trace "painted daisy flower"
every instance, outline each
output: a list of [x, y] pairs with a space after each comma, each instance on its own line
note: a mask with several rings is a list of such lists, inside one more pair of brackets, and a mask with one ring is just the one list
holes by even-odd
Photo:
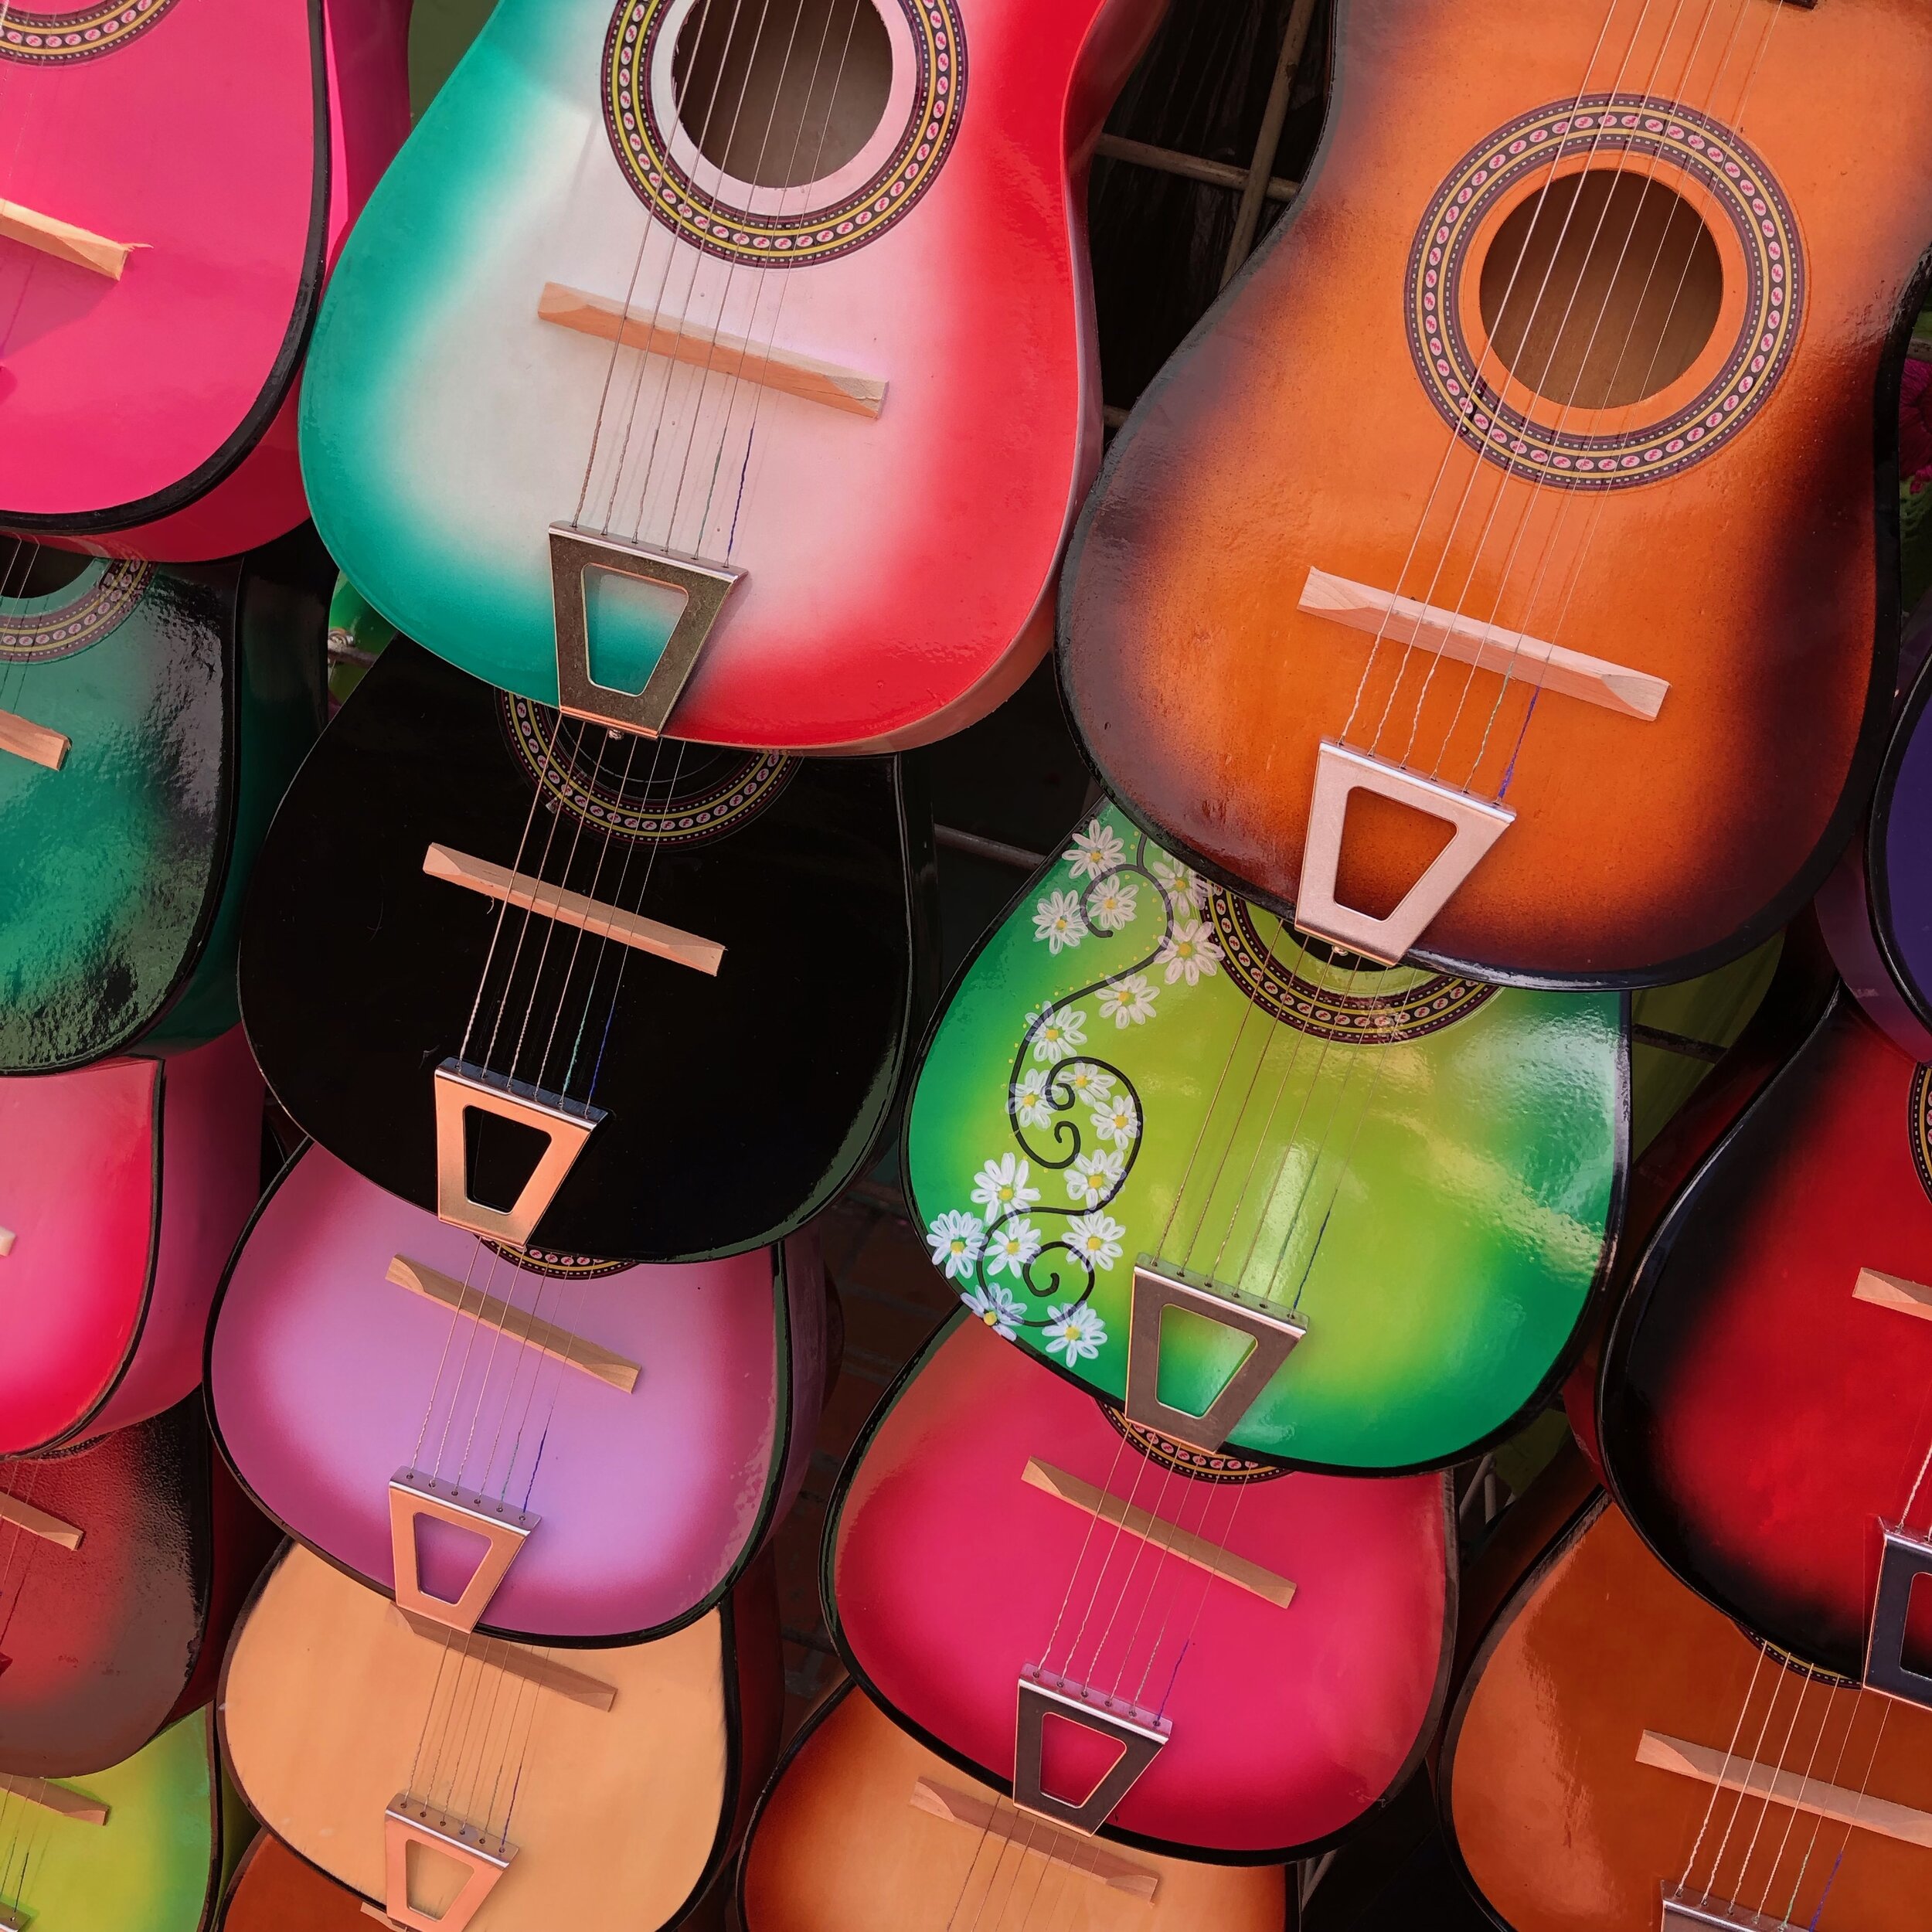
[[1138, 1138], [1141, 1128], [1136, 1101], [1131, 1093], [1121, 1092], [1094, 1108], [1090, 1117], [1096, 1138], [1124, 1149]]
[[1074, 1205], [1093, 1208], [1110, 1196], [1120, 1181], [1124, 1168], [1124, 1157], [1117, 1152], [1099, 1150], [1077, 1157], [1067, 1174], [1068, 1190]]
[[1070, 891], [1053, 891], [1037, 903], [1034, 916], [1035, 939], [1046, 941], [1053, 954], [1078, 946], [1087, 932], [1078, 894]]
[[1075, 877], [1092, 880], [1118, 866], [1124, 857], [1124, 845], [1118, 834], [1098, 818], [1092, 819], [1085, 832], [1073, 833], [1072, 845], [1062, 855]]
[[1182, 915], [1183, 908], [1196, 913], [1204, 906], [1209, 890], [1206, 884], [1191, 866], [1171, 859], [1155, 859], [1151, 869], [1177, 917]]
[[947, 1279], [962, 1279], [970, 1274], [984, 1247], [984, 1228], [978, 1216], [952, 1210], [940, 1215], [930, 1224], [927, 1237], [934, 1265], [941, 1268]]
[[1091, 1213], [1070, 1221], [1065, 1240], [1066, 1245], [1090, 1270], [1109, 1270], [1121, 1257], [1125, 1229], [1105, 1213]]
[[[1029, 1219], [1022, 1218], [1002, 1224], [988, 1236], [986, 1245], [988, 1276], [1009, 1271], [1017, 1279], [1022, 1276], [1025, 1268], [1040, 1251], [1044, 1237]], [[996, 1291], [1004, 1295], [1007, 1291], [1002, 1288]]]
[[1011, 1341], [1017, 1338], [1017, 1325], [1024, 1312], [1023, 1304], [1005, 1286], [992, 1284], [961, 1297], [964, 1305], [1002, 1338]]
[[1111, 1092], [1115, 1077], [1112, 1073], [1087, 1061], [1076, 1061], [1063, 1067], [1056, 1077], [1060, 1084], [1070, 1092], [1077, 1102], [1097, 1103]]
[[1063, 1354], [1069, 1366], [1082, 1359], [1097, 1356], [1107, 1339], [1106, 1324], [1098, 1313], [1087, 1304], [1076, 1303], [1048, 1309], [1044, 1343], [1049, 1354]]
[[1077, 1009], [1049, 1007], [1040, 1014], [1033, 1032], [1032, 1053], [1036, 1060], [1049, 1064], [1056, 1064], [1085, 1044], [1085, 1013]]
[[1143, 1024], [1155, 1015], [1158, 988], [1151, 985], [1143, 974], [1135, 973], [1120, 981], [1110, 981], [1099, 993], [1097, 1003], [1102, 1019], [1111, 1018], [1117, 1029], [1124, 1029], [1131, 1024]]
[[1131, 921], [1136, 915], [1138, 887], [1135, 881], [1116, 878], [1109, 879], [1092, 889], [1086, 909], [1087, 919], [1094, 929], [1103, 933], [1116, 933]]
[[1177, 921], [1171, 934], [1163, 940], [1153, 964], [1165, 968], [1165, 978], [1170, 985], [1184, 976], [1190, 986], [1195, 985], [1203, 975], [1213, 976], [1218, 973], [1222, 951], [1199, 920]]
[[977, 1175], [971, 1198], [975, 1204], [986, 1208], [989, 1222], [1005, 1212], [1022, 1210], [1040, 1199], [1040, 1189], [1029, 1185], [1029, 1163], [1009, 1152], [994, 1159], [988, 1159]]
[[1021, 1126], [1041, 1129], [1049, 1125], [1053, 1114], [1048, 1090], [1053, 1077], [1045, 1070], [1034, 1069], [1026, 1071], [1011, 1090], [1012, 1114]]

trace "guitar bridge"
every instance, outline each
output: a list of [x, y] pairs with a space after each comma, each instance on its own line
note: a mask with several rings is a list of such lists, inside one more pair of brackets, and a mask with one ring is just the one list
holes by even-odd
[[1867, 1689], [1932, 1709], [1932, 1676], [1906, 1665], [1904, 1653], [1913, 1587], [1920, 1577], [1932, 1577], [1932, 1543], [1896, 1525], [1882, 1524], [1883, 1549], [1879, 1580], [1870, 1623], [1862, 1680]]
[[[1018, 1685], [1013, 1802], [1020, 1808], [1090, 1836], [1104, 1824], [1172, 1736], [1172, 1720], [1031, 1664], [1022, 1669]], [[1049, 1792], [1043, 1784], [1044, 1726], [1050, 1715], [1120, 1745], [1120, 1754], [1084, 1799], [1077, 1801]]]
[[[662, 736], [731, 590], [745, 574], [734, 567], [655, 549], [562, 523], [549, 526], [559, 706], [563, 713], [651, 737]], [[597, 682], [591, 670], [586, 575], [593, 569], [682, 594], [685, 602], [660, 655], [640, 690], [634, 694]]]
[[[414, 1932], [463, 1932], [516, 1857], [517, 1848], [505, 1838], [405, 1793], [393, 1799], [385, 1811], [385, 1914], [393, 1924]], [[409, 1853], [411, 1846], [420, 1846], [465, 1869], [462, 1886], [438, 1915], [412, 1906], [410, 1897]]]
[[[460, 1633], [471, 1632], [541, 1517], [410, 1468], [396, 1471], [389, 1485], [394, 1599], [398, 1607]], [[426, 1518], [483, 1539], [487, 1549], [462, 1590], [452, 1600], [431, 1593], [422, 1581], [416, 1526]]]
[[1662, 1893], [1660, 1932], [1781, 1932], [1780, 1923], [1763, 1914], [1724, 1900], [1706, 1896], [1695, 1896], [1674, 1887]]
[[[526, 1246], [605, 1111], [452, 1058], [439, 1064], [434, 1075], [438, 1218], [472, 1233], [520, 1248]], [[497, 1209], [474, 1198], [469, 1170], [466, 1117], [471, 1111], [496, 1115], [543, 1134], [547, 1144], [515, 1199], [507, 1209]]]

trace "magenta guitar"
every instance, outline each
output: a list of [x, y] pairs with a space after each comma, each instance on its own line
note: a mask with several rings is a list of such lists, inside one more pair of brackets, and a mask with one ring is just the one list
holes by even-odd
[[[1043, 1832], [1101, 1835], [1155, 1853], [1237, 1863], [1277, 1863], [1323, 1845], [1391, 1796], [1420, 1761], [1446, 1685], [1455, 1608], [1446, 1480], [1437, 1475], [1360, 1480], [1295, 1473], [1185, 1447], [1145, 1430], [961, 1315], [939, 1333], [874, 1415], [841, 1478], [827, 1527], [824, 1587], [835, 1641], [864, 1689], [930, 1749], [1046, 1821]], [[954, 1812], [964, 1825], [985, 1808], [964, 1792]]]
[[236, 553], [281, 536], [305, 518], [294, 423], [297, 378], [328, 266], [377, 177], [408, 129], [406, 0], [37, 0], [0, 11], [0, 523], [120, 554], [185, 561]]
[[196, 1388], [209, 1310], [223, 1266], [259, 1193], [264, 1088], [238, 1026], [209, 1044], [170, 1058], [111, 1058], [71, 1073], [0, 1079], [0, 1455], [20, 1455], [98, 1436], [159, 1413]]
[[428, 1621], [529, 1641], [608, 1645], [663, 1635], [713, 1608], [764, 1544], [803, 1479], [827, 1374], [828, 1309], [823, 1267], [810, 1233], [719, 1261], [648, 1267], [495, 1247], [381, 1189], [312, 1145], [287, 1168], [258, 1214], [224, 1284], [209, 1339], [207, 1383], [218, 1441], [258, 1502], [301, 1539]]

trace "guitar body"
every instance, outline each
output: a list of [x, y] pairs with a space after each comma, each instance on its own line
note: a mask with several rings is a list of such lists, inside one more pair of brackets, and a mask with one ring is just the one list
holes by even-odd
[[[863, 1695], [845, 1684], [814, 1710], [759, 1802], [739, 1870], [737, 1903], [746, 1932], [936, 1932], [951, 1923], [997, 1932], [1040, 1923], [1061, 1932], [1153, 1932], [1211, 1926], [1219, 1932], [1286, 1932], [1292, 1924], [1292, 1890], [1281, 1866], [1233, 1867], [1136, 1854], [1131, 1858], [1014, 1811], [994, 1787], [965, 1775], [896, 1726]], [[987, 1833], [978, 1821], [990, 1812], [1001, 1828]]]
[[1932, 696], [1932, 665], [1920, 672], [1896, 725], [1879, 781], [1863, 855], [1872, 931], [1897, 995], [1902, 997], [1921, 1036], [1932, 1028], [1932, 860], [1927, 857], [1922, 830], [1932, 819], [1932, 726], [1926, 719]]
[[304, 1860], [270, 1832], [263, 1832], [250, 1845], [229, 1885], [216, 1932], [366, 1932], [369, 1923], [360, 1895], [334, 1881]]
[[[1134, 1265], [1145, 1254], [1294, 1306], [1308, 1331], [1227, 1440], [1243, 1454], [1298, 1467], [1379, 1472], [1445, 1464], [1502, 1434], [1559, 1379], [1597, 1291], [1620, 1219], [1628, 1134], [1628, 1013], [1620, 997], [1498, 990], [1421, 968], [1337, 965], [1302, 947], [1274, 916], [1197, 879], [1107, 805], [1036, 879], [964, 968], [927, 1043], [906, 1121], [903, 1165], [909, 1197], [940, 1267], [975, 1313], [995, 1312], [1000, 1332], [1106, 1399], [1124, 1394]], [[1161, 1352], [1162, 1400], [1200, 1414], [1231, 1374], [1247, 1340], [1202, 1322], [1169, 1325]], [[1032, 1201], [988, 1190], [1002, 1174]], [[1481, 1191], [1463, 1179], [1473, 1158], [1485, 1173]], [[1100, 1236], [1090, 1269], [1080, 1247]]]
[[1818, 1668], [1859, 1676], [1877, 1578], [1879, 1520], [1900, 1521], [1932, 1434], [1932, 1325], [1926, 1318], [1932, 1247], [1932, 1106], [1927, 1077], [1840, 992], [1822, 1020], [1685, 1187], [1651, 1240], [1611, 1332], [1599, 1399], [1604, 1457], [1614, 1492], [1657, 1553], [1694, 1588], [1773, 1642]]
[[43, 1926], [113, 1927], [118, 1932], [200, 1932], [212, 1923], [221, 1889], [223, 1849], [221, 1791], [213, 1709], [205, 1702], [124, 1761], [65, 1783], [56, 1790], [56, 1803], [73, 1796], [107, 1813], [104, 1821], [66, 1815], [14, 1794], [7, 1798], [0, 1824], [10, 1847], [31, 1853], [0, 1885], [0, 1902]]
[[[515, 0], [498, 9], [381, 185], [345, 251], [316, 333], [304, 394], [303, 468], [320, 526], [348, 574], [398, 627], [474, 675], [546, 705], [558, 700], [548, 528], [567, 522], [743, 569], [672, 722], [687, 740], [786, 750], [901, 749], [969, 724], [1016, 689], [1050, 641], [1053, 584], [1068, 526], [1098, 463], [1100, 394], [1083, 228], [1086, 160], [1107, 109], [1162, 12], [1162, 0], [893, 0], [785, 5], [747, 70], [765, 15], [711, 14], [679, 0]], [[634, 692], [663, 649], [670, 618], [607, 601], [592, 614], [593, 643]], [[808, 365], [873, 396], [876, 414], [827, 405], [747, 373], [736, 344]], [[682, 342], [682, 361], [537, 318], [546, 287], [574, 311]]]
[[[1897, 636], [1896, 461], [1900, 369], [1932, 226], [1932, 129], [1901, 117], [1870, 125], [1875, 90], [1932, 83], [1932, 18], [1910, 0], [1742, 8], [1706, 36], [1674, 8], [1633, 18], [1532, 0], [1351, 0], [1337, 12], [1331, 116], [1321, 149], [1286, 216], [1135, 408], [1076, 532], [1061, 606], [1061, 677], [1076, 728], [1110, 791], [1155, 835], [1277, 910], [1302, 897], [1319, 743], [1335, 740], [1515, 814], [1413, 944], [1420, 957], [1492, 979], [1551, 985], [1657, 983], [1695, 975], [1766, 937], [1810, 898], [1869, 794], [1886, 725]], [[1441, 845], [1442, 819], [1355, 793], [1336, 879], [1342, 905], [1376, 913], [1401, 900]], [[1590, 697], [1544, 672], [1543, 646], [1575, 655]], [[1633, 706], [1626, 673], [1668, 684]], [[1454, 626], [1464, 657], [1432, 641]]]
[[[437, 1801], [500, 1833], [512, 1784], [514, 1859], [469, 1923], [478, 1932], [536, 1932], [566, 1922], [590, 1932], [650, 1932], [680, 1917], [719, 1869], [776, 1756], [781, 1696], [775, 1594], [769, 1565], [760, 1565], [719, 1609], [655, 1644], [523, 1657], [530, 1668], [566, 1664], [594, 1703], [505, 1669], [476, 1641], [417, 1633], [391, 1604], [296, 1545], [270, 1571], [230, 1648], [221, 1716], [226, 1764], [249, 1808], [294, 1850], [374, 1904], [385, 1899], [385, 1809], [417, 1774], [436, 1779]], [[425, 1730], [467, 1712], [473, 1722], [461, 1755]]]
[[0, 114], [19, 135], [7, 184], [11, 204], [131, 247], [117, 278], [12, 236], [0, 243], [0, 308], [7, 315], [5, 450], [0, 451], [0, 526], [61, 536], [111, 554], [180, 560], [230, 556], [281, 536], [306, 518], [294, 434], [294, 388], [328, 267], [371, 186], [407, 130], [406, 7], [396, 0], [145, 0], [120, 5], [63, 0], [51, 9], [14, 11], [0, 36]]
[[1923, 1814], [1932, 1802], [1932, 1717], [1911, 1706], [1808, 1677], [1767, 1657], [1726, 1617], [1683, 1587], [1651, 1556], [1628, 1522], [1597, 1492], [1532, 1556], [1483, 1638], [1444, 1733], [1437, 1792], [1464, 1873], [1496, 1920], [1520, 1932], [1656, 1932], [1661, 1896], [1689, 1879], [1689, 1892], [1819, 1932], [1904, 1932], [1922, 1923], [1928, 1852], [1920, 1844], [1803, 1812], [1655, 1761], [1687, 1746], [1722, 1770], [1741, 1780], [1747, 1764], [1830, 1787], [1830, 1801], [1855, 1807], [1859, 1793]]
[[308, 532], [245, 558], [181, 570], [130, 560], [89, 560], [69, 584], [45, 596], [0, 600], [0, 706], [28, 725], [70, 741], [59, 767], [0, 751], [0, 1073], [58, 1072], [134, 1048], [164, 1052], [200, 1045], [235, 1026], [234, 957], [244, 884], [276, 801], [321, 726], [328, 560]]
[[[445, 1057], [495, 1052], [495, 1070], [607, 1111], [534, 1230], [538, 1244], [574, 1254], [678, 1261], [769, 1246], [797, 1229], [860, 1172], [892, 1109], [922, 1003], [930, 838], [899, 760], [800, 760], [624, 740], [537, 712], [399, 640], [359, 684], [285, 798], [266, 845], [244, 926], [239, 982], [251, 1043], [277, 1098], [321, 1145], [389, 1192], [432, 1212], [437, 1203], [434, 1070]], [[715, 977], [521, 912], [423, 872], [432, 842], [549, 881], [724, 946]], [[604, 828], [611, 804], [643, 819], [638, 834]], [[347, 988], [382, 988], [373, 1005], [345, 1005]], [[565, 801], [553, 813], [537, 808], [539, 781]]]
[[121, 1058], [59, 1076], [0, 1081], [0, 1219], [14, 1238], [0, 1266], [7, 1289], [0, 1324], [0, 1455], [34, 1453], [121, 1429], [172, 1406], [197, 1386], [209, 1308], [226, 1258], [256, 1202], [260, 1170], [263, 1087], [239, 1027], [209, 1045], [170, 1059]]
[[[376, 1188], [313, 1146], [287, 1168], [258, 1213], [226, 1280], [210, 1337], [206, 1386], [218, 1440], [255, 1498], [283, 1526], [375, 1589], [393, 1592], [389, 1479], [444, 1442], [447, 1478], [469, 1438], [476, 1449], [457, 1479], [484, 1494], [508, 1492], [541, 1519], [486, 1609], [480, 1627], [492, 1635], [544, 1644], [624, 1644], [660, 1635], [712, 1609], [764, 1545], [798, 1492], [816, 1430], [827, 1372], [825, 1277], [814, 1237], [675, 1270], [496, 1256], [471, 1236]], [[482, 1315], [485, 1294], [641, 1368], [628, 1392], [524, 1343], [512, 1317]], [[467, 1291], [461, 1314], [392, 1281], [397, 1260], [434, 1270]], [[447, 1598], [461, 1588], [438, 1582], [425, 1543], [425, 1580]]]
[[[1451, 1515], [1443, 1478], [1422, 1475], [1367, 1485], [1202, 1455], [1121, 1425], [1094, 1398], [1002, 1346], [984, 1325], [958, 1316], [929, 1345], [868, 1425], [842, 1475], [828, 1517], [822, 1587], [832, 1635], [858, 1681], [901, 1725], [971, 1776], [1011, 1794], [1015, 1773], [1016, 1686], [1025, 1667], [1039, 1665], [1165, 1716], [1172, 1735], [1100, 1828], [1104, 1837], [1166, 1855], [1241, 1864], [1279, 1864], [1327, 1843], [1390, 1797], [1415, 1767], [1440, 1713], [1455, 1617]], [[1190, 1562], [1162, 1559], [1154, 1537], [1177, 1529], [1293, 1588], [1287, 1603]], [[1071, 1479], [1165, 1526], [1148, 1537], [1122, 1532], [1066, 1494]], [[1116, 1753], [1105, 1748], [1085, 1779], [1057, 1776], [1049, 1741], [1046, 1787], [1084, 1791]]]

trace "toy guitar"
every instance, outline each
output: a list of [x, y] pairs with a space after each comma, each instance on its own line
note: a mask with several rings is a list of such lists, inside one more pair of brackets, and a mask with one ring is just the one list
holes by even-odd
[[1219, 1932], [1287, 1932], [1291, 1893], [1282, 1867], [1207, 1864], [1122, 1852], [1016, 1810], [999, 1791], [925, 1748], [848, 1683], [818, 1706], [794, 1740], [755, 1812], [737, 1878], [740, 1917], [748, 1932], [940, 1932], [951, 1924], [999, 1932], [1045, 1924], [1056, 1932], [1174, 1932], [1176, 1928], [1213, 1926]]
[[199, 1400], [191, 1398], [161, 1415], [56, 1456], [0, 1463], [0, 1611], [5, 1663], [0, 1672], [0, 1773], [46, 1777], [84, 1776], [134, 1756], [172, 1720], [207, 1704], [231, 1622], [274, 1542], [267, 1526], [247, 1504], [211, 1451]]
[[360, 1895], [332, 1880], [291, 1851], [270, 1832], [263, 1832], [251, 1842], [229, 1884], [216, 1932], [366, 1932], [369, 1922]]
[[[834, 761], [709, 750], [587, 726], [499, 692], [401, 640], [386, 649], [306, 763], [271, 828], [245, 920], [239, 980], [250, 1040], [277, 1099], [322, 1146], [389, 1192], [487, 1239], [580, 1255], [680, 1261], [770, 1245], [802, 1224], [862, 1168], [892, 1108], [921, 1000], [930, 835], [898, 760]], [[380, 988], [374, 1006], [345, 1005], [342, 988]]]
[[1900, 1053], [1842, 990], [1810, 1036], [1685, 1188], [1651, 1242], [1611, 1333], [1599, 1400], [1602, 1451], [1614, 1492], [1657, 1553], [1702, 1595], [1807, 1664], [1853, 1679], [1903, 1668], [1903, 1610], [1914, 1574], [1932, 1570], [1932, 1494], [1919, 1494], [1913, 1479], [1932, 1443], [1932, 1076]]
[[1906, 1703], [1791, 1667], [1672, 1578], [1600, 1491], [1539, 1498], [1534, 1489], [1516, 1509], [1568, 1502], [1514, 1569], [1514, 1587], [1485, 1631], [1444, 1734], [1437, 1791], [1467, 1876], [1495, 1918], [1524, 1932], [1764, 1932], [1792, 1926], [1823, 1932], [1905, 1932], [1923, 1923], [1932, 1821], [1932, 1716]]
[[0, 1855], [8, 1861], [0, 1886], [0, 1923], [11, 1927], [112, 1927], [118, 1932], [201, 1932], [210, 1924], [220, 1893], [223, 1853], [222, 1792], [212, 1708], [205, 1703], [128, 1758], [83, 1777], [55, 1781], [24, 1776], [0, 1777]]
[[64, 1074], [0, 1080], [0, 1456], [36, 1452], [125, 1428], [179, 1403], [199, 1381], [208, 1313], [225, 1261], [257, 1199], [261, 1158], [262, 1084], [239, 1027], [209, 1045], [168, 1059], [117, 1058]]
[[321, 640], [328, 565], [309, 532], [246, 557], [192, 568], [97, 560], [1, 543], [0, 594], [0, 1073], [55, 1071], [133, 1048], [167, 1051], [209, 1040], [235, 1024], [234, 953], [243, 885], [274, 804], [321, 724]]
[[716, 1611], [653, 1644], [550, 1652], [416, 1626], [399, 1608], [299, 1546], [291, 1546], [264, 1580], [231, 1646], [223, 1684], [222, 1723], [226, 1764], [250, 1808], [294, 1849], [412, 1932], [533, 1932], [565, 1923], [594, 1932], [652, 1932], [682, 1916], [720, 1868], [776, 1756], [782, 1697], [774, 1583], [768, 1560], [757, 1566]]
[[1767, 937], [1809, 899], [1869, 796], [1886, 726], [1898, 628], [1895, 467], [1900, 368], [1932, 225], [1932, 130], [1902, 117], [1869, 124], [1875, 91], [1932, 83], [1932, 15], [1884, 0], [1632, 9], [1539, 0], [1352, 0], [1336, 19], [1331, 124], [1292, 208], [1129, 418], [1075, 536], [1061, 604], [1061, 677], [1077, 730], [1111, 792], [1158, 838], [1328, 941], [1389, 961], [1410, 954], [1488, 979], [1555, 985], [1651, 984], [1696, 975]]
[[10, 8], [0, 29], [0, 118], [10, 130], [5, 208], [0, 219], [0, 310], [6, 380], [0, 399], [0, 526], [80, 539], [90, 550], [180, 560], [229, 556], [281, 536], [306, 518], [294, 435], [294, 386], [327, 269], [369, 190], [407, 131], [406, 5], [389, 0], [58, 0], [52, 5]]
[[906, 1121], [903, 1162], [909, 1196], [938, 1266], [971, 1309], [1052, 1366], [1154, 1428], [1285, 1465], [1379, 1472], [1447, 1464], [1500, 1434], [1560, 1376], [1602, 1278], [1620, 1216], [1628, 1133], [1628, 1008], [1622, 998], [1504, 990], [1409, 966], [1386, 971], [1298, 942], [1277, 917], [1203, 881], [1106, 806], [1026, 890], [964, 969], [927, 1042]]
[[[313, 1146], [287, 1168], [257, 1216], [224, 1283], [209, 1338], [207, 1380], [210, 1412], [222, 1447], [261, 1506], [331, 1560], [423, 1617], [532, 1643], [628, 1643], [665, 1634], [713, 1607], [761, 1548], [798, 1490], [814, 1439], [828, 1370], [825, 1274], [813, 1237], [683, 1268], [641, 1267], [495, 1248], [382, 1191]], [[434, 1539], [446, 1524], [488, 1539], [480, 1560], [447, 1553]]]
[[399, 628], [475, 675], [578, 716], [690, 740], [791, 750], [906, 748], [971, 723], [1018, 687], [1051, 639], [1053, 588], [1067, 527], [1098, 462], [1100, 395], [1083, 229], [1086, 159], [1111, 100], [1158, 18], [1163, 0], [816, 0], [778, 11], [695, 0], [515, 0], [498, 8], [379, 188], [345, 251], [315, 337], [302, 410], [303, 470], [321, 527], [348, 574]]
[[854, 1676], [889, 1713], [947, 1759], [1056, 1825], [1164, 1855], [1277, 1864], [1326, 1842], [1386, 1800], [1415, 1767], [1440, 1711], [1456, 1611], [1445, 1479], [1420, 1475], [1372, 1483], [1281, 1471], [1230, 1456], [1210, 1457], [1139, 1427], [1001, 1343], [986, 1326], [958, 1315], [916, 1359], [856, 1444], [828, 1512], [822, 1589], [832, 1633]]

